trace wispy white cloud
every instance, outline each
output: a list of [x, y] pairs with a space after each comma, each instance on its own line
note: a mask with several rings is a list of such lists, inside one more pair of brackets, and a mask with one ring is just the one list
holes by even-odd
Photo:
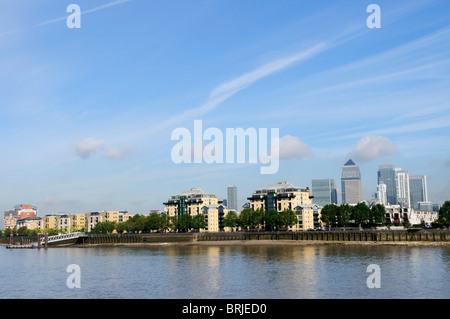
[[88, 158], [99, 150], [105, 145], [105, 141], [103, 140], [90, 137], [91, 138], [86, 138], [75, 143], [73, 150], [76, 154], [82, 158], [86, 159]]
[[309, 146], [297, 137], [289, 135], [285, 135], [279, 139], [279, 159], [283, 160], [284, 159], [289, 160], [300, 159], [311, 156], [313, 154]]
[[126, 146], [121, 149], [119, 149], [115, 147], [110, 147], [104, 151], [104, 156], [108, 158], [115, 159], [120, 159], [125, 157], [133, 153], [133, 148], [130, 147], [130, 146]]
[[365, 136], [359, 140], [349, 155], [349, 157], [357, 161], [362, 162], [367, 162], [382, 157], [382, 156], [395, 154], [396, 150], [394, 145], [388, 138], [381, 136]]

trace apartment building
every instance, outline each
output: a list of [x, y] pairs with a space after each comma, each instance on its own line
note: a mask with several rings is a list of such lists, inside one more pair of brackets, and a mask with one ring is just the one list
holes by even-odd
[[165, 207], [164, 212], [170, 217], [176, 216], [180, 216], [186, 214], [194, 215], [198, 214], [202, 212], [202, 207], [207, 206], [216, 206], [222, 203], [215, 195], [209, 193], [203, 192], [203, 190], [199, 188], [192, 188], [189, 190], [173, 196], [166, 202], [164, 203]]
[[321, 206], [312, 203], [309, 188], [294, 186], [289, 182], [283, 181], [255, 191], [248, 199], [250, 201], [247, 207], [254, 210], [261, 209], [265, 211], [272, 209], [274, 209], [280, 212], [287, 209], [292, 210], [296, 213], [298, 221], [297, 224], [288, 229], [294, 231], [299, 231], [311, 229], [322, 226], [320, 219]]
[[22, 227], [27, 227], [28, 230], [38, 230], [39, 228], [41, 218], [37, 217], [28, 217], [24, 218], [17, 220], [16, 228], [18, 229]]
[[249, 206], [252, 210], [262, 209], [266, 211], [270, 209], [274, 209], [280, 212], [286, 209], [294, 210], [295, 206], [312, 205], [311, 197], [309, 188], [295, 186], [288, 182], [278, 182], [265, 188], [259, 189], [254, 192], [251, 197], [246, 198], [250, 201]]

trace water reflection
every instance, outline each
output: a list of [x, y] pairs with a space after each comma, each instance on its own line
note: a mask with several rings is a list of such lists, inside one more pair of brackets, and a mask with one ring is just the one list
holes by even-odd
[[[14, 250], [0, 249], [1, 284], [0, 298], [216, 298], [264, 298], [449, 298], [450, 247], [421, 247], [342, 245], [312, 246], [154, 246], [146, 248], [67, 248], [32, 250]], [[67, 274], [66, 269], [69, 264], [79, 264], [82, 274], [81, 289], [69, 289], [66, 285]], [[381, 289], [369, 289], [365, 282], [369, 275], [366, 270], [369, 264], [379, 264], [381, 271]], [[19, 264], [21, 269], [19, 277], [16, 270]]]

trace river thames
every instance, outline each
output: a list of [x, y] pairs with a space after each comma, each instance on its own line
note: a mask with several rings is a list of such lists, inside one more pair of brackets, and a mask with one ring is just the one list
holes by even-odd
[[[46, 249], [8, 249], [0, 246], [0, 299], [28, 299], [54, 298], [61, 299], [116, 299], [318, 299], [404, 299], [448, 299], [450, 295], [450, 246], [439, 246], [341, 245], [197, 245], [177, 246], [159, 245], [143, 247], [50, 248]], [[377, 265], [379, 269], [379, 288], [369, 288], [367, 281], [372, 272], [368, 271], [369, 265]], [[78, 287], [69, 288], [68, 280], [74, 273], [70, 265], [78, 267]]]

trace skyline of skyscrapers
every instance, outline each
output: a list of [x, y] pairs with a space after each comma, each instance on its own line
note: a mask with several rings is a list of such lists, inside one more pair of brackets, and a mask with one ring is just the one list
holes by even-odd
[[342, 168], [341, 182], [342, 200], [342, 204], [356, 204], [362, 201], [362, 187], [360, 170], [358, 166], [350, 159], [349, 159]]
[[395, 167], [395, 165], [389, 164], [383, 164], [379, 166], [377, 174], [378, 182], [377, 180], [378, 186], [382, 184], [386, 185], [386, 205], [400, 205], [404, 207], [411, 207], [410, 186], [410, 179], [408, 170], [405, 170], [401, 168]]
[[323, 206], [327, 204], [337, 204], [337, 196], [336, 183], [335, 179], [316, 179], [312, 181], [312, 188], [311, 188], [313, 199], [312, 198], [313, 203], [318, 205]]

